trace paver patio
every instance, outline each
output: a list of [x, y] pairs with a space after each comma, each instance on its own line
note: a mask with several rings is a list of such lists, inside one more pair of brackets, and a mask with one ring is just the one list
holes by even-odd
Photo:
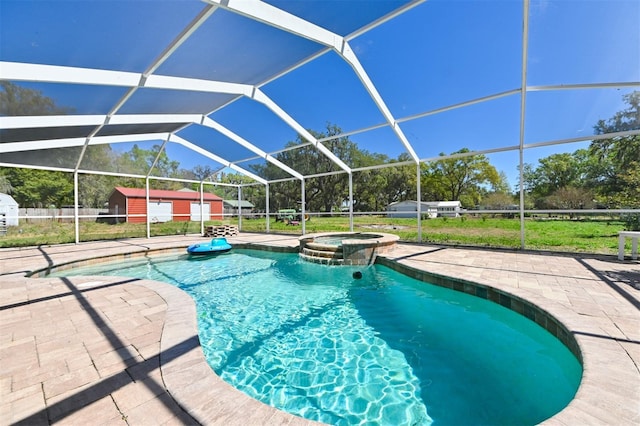
[[[171, 285], [152, 281], [109, 277], [25, 278], [25, 274], [60, 264], [91, 257], [176, 248], [177, 254], [200, 237], [178, 236], [0, 250], [0, 424], [222, 424], [226, 425], [309, 424], [313, 422], [284, 413], [254, 400], [219, 379], [206, 364], [197, 337], [195, 306], [189, 296]], [[640, 261], [618, 261], [615, 256], [580, 256], [405, 244], [401, 244], [385, 257], [415, 270], [422, 270], [486, 285], [530, 301], [560, 321], [575, 336], [583, 356], [584, 376], [575, 399], [560, 413], [545, 422], [550, 425], [601, 424], [640, 425]], [[233, 244], [297, 247], [297, 236], [243, 233], [228, 240]]]

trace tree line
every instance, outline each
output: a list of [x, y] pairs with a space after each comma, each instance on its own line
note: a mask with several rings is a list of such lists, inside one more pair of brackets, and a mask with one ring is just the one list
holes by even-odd
[[[537, 164], [525, 164], [522, 171], [526, 208], [640, 208], [640, 134], [593, 140], [588, 148], [569, 153], [559, 153], [540, 159]], [[107, 171], [124, 174], [145, 175], [150, 171], [153, 176], [200, 181], [212, 179], [218, 183], [243, 185], [243, 198], [253, 203], [259, 211], [267, 206], [264, 185], [251, 185], [253, 180], [241, 174], [217, 173], [208, 165], [199, 165], [189, 169], [181, 168], [178, 160], [169, 158], [159, 144], [145, 150], [135, 144], [129, 151], [119, 152], [105, 144], [88, 146], [79, 165], [81, 148], [74, 147], [0, 154], [0, 162]], [[453, 157], [419, 164], [420, 188], [422, 201], [459, 200], [465, 208], [507, 209], [519, 203], [519, 186], [511, 188], [505, 174], [494, 167], [485, 155], [474, 155], [466, 148], [450, 153]], [[406, 153], [394, 158], [362, 149], [346, 136], [339, 136], [342, 132], [338, 126], [328, 123], [322, 132], [310, 131], [316, 139], [328, 140], [324, 144], [330, 151], [356, 171], [352, 174], [354, 211], [384, 211], [389, 203], [417, 199], [417, 167]], [[285, 149], [275, 154], [275, 158], [305, 176], [305, 203], [306, 211], [331, 212], [345, 208], [349, 199], [349, 177], [333, 162], [299, 135], [296, 140], [287, 143]], [[19, 168], [0, 168], [0, 192], [10, 193], [22, 207], [40, 207], [74, 205], [72, 173]], [[43, 115], [72, 113], [70, 108], [57, 107], [54, 102], [37, 91], [2, 81], [0, 95], [0, 115]], [[272, 163], [251, 166], [251, 171], [271, 182], [269, 195], [271, 210], [301, 207], [301, 183]], [[79, 179], [79, 203], [85, 207], [103, 207], [115, 186], [144, 187], [144, 179], [132, 177], [80, 174]], [[594, 125], [594, 134], [601, 135], [640, 129], [640, 92], [636, 91], [623, 96], [627, 108]], [[154, 189], [178, 189], [188, 186], [196, 190], [200, 185], [164, 180], [152, 180]], [[237, 199], [237, 191], [234, 187], [205, 185], [205, 189], [227, 199]], [[383, 168], [369, 169], [369, 167], [384, 164]]]
[[[640, 208], [640, 134], [592, 140], [588, 148], [576, 150], [572, 153], [559, 153], [540, 159], [538, 165], [525, 164], [523, 170], [527, 207], [568, 209], [591, 208]], [[627, 108], [614, 114], [612, 118], [599, 120], [594, 127], [594, 134], [601, 135], [636, 130], [640, 130], [640, 90], [623, 96]]]

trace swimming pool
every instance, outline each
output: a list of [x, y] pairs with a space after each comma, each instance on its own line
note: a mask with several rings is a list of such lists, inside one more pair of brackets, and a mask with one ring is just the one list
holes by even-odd
[[[113, 263], [61, 272], [57, 275], [80, 275], [99, 274], [140, 277], [172, 283], [192, 295], [197, 302], [200, 339], [206, 358], [217, 374], [237, 388], [257, 399], [297, 415], [331, 424], [535, 424], [561, 410], [573, 398], [581, 377], [581, 365], [566, 347], [536, 324], [501, 306], [476, 297], [420, 282], [378, 265], [367, 268], [331, 267], [300, 261], [297, 255], [246, 250], [235, 250], [229, 254], [202, 260], [189, 260], [184, 256], [162, 257]], [[363, 278], [355, 281], [351, 274], [356, 270], [363, 271]]]

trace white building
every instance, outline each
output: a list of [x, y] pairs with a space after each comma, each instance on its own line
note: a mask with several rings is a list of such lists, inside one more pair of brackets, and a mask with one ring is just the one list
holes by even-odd
[[18, 226], [18, 204], [9, 194], [0, 193], [0, 215], [4, 220], [5, 226]]
[[[431, 201], [429, 202], [421, 202], [421, 214], [431, 218], [440, 217], [458, 217], [461, 209], [461, 205], [460, 201]], [[415, 218], [417, 213], [417, 201], [408, 200], [392, 203], [387, 206], [387, 216], [395, 218]]]

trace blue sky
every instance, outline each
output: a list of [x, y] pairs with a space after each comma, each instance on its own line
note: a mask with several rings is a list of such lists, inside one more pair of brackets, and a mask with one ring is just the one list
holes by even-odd
[[[505, 0], [431, 0], [349, 42], [395, 118], [401, 119], [447, 106], [520, 88], [521, 82], [522, 48], [522, 1]], [[34, 1], [0, 0], [0, 60], [142, 72], [205, 5], [199, 1]], [[636, 0], [532, 0], [530, 4], [527, 86], [640, 82], [640, 3]], [[156, 73], [259, 84], [285, 60], [300, 60], [318, 48], [314, 43], [226, 12], [216, 12]], [[278, 79], [262, 86], [262, 90], [303, 126], [321, 132], [329, 122], [350, 132], [385, 122], [351, 67], [332, 51]], [[520, 128], [520, 94], [514, 95], [406, 122], [400, 125], [420, 158], [428, 158], [466, 148], [479, 150], [518, 145]], [[527, 93], [525, 144], [591, 135], [598, 119], [606, 119], [624, 107], [621, 96], [633, 90], [631, 86]], [[267, 152], [279, 149], [297, 134], [263, 106], [245, 98], [210, 116]], [[377, 12], [399, 6], [399, 2], [378, 0], [347, 2], [282, 0], [270, 2], [345, 35]], [[140, 89], [120, 112], [129, 113], [209, 112], [230, 98], [225, 95]], [[124, 88], [25, 82], [80, 114], [105, 114], [125, 92]], [[230, 160], [246, 158], [245, 149], [230, 148], [232, 143], [210, 129], [190, 129], [180, 134]], [[364, 149], [396, 158], [404, 148], [388, 128], [351, 136]], [[488, 155], [494, 166], [506, 173], [512, 186], [517, 180], [518, 151]], [[531, 163], [555, 152], [571, 152], [587, 144], [578, 143], [525, 151], [525, 161]], [[183, 168], [190, 168], [206, 160], [170, 143], [168, 153], [177, 156]]]

